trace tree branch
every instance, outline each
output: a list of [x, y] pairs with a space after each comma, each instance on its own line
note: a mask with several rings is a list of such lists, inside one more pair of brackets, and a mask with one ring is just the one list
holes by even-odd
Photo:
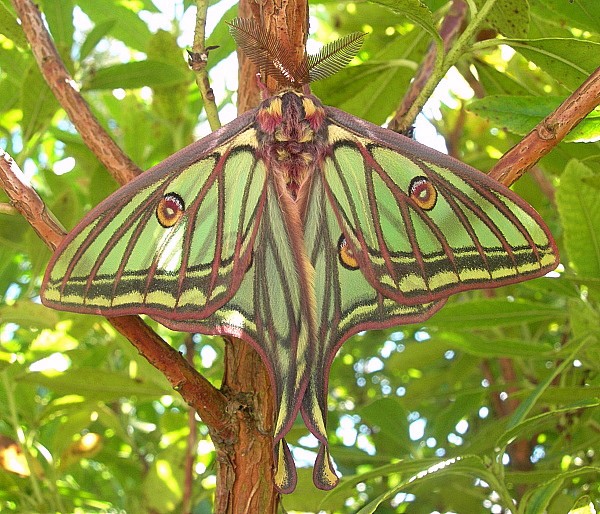
[[208, 122], [213, 131], [218, 129], [221, 125], [213, 91], [210, 86], [207, 69], [208, 55], [209, 50], [205, 46], [205, 29], [208, 4], [208, 0], [196, 0], [197, 9], [196, 22], [194, 33], [193, 50], [190, 56], [190, 66], [195, 73], [196, 77], [196, 82], [201, 93]]
[[528, 134], [499, 160], [489, 173], [491, 177], [508, 186], [512, 184], [544, 156], [550, 152], [582, 119], [600, 104], [600, 67], [552, 113], [545, 118]]
[[120, 184], [125, 184], [142, 172], [110, 137], [93, 114], [77, 88], [76, 84], [64, 65], [44, 24], [39, 9], [31, 0], [12, 0], [13, 5], [21, 21], [21, 25], [43, 76], [55, 96], [73, 123], [85, 143], [101, 162]]
[[[413, 123], [418, 112], [422, 109], [423, 105], [417, 105], [417, 100], [434, 72], [438, 49], [437, 45], [432, 42], [415, 76], [403, 98], [393, 118], [388, 125], [389, 129], [402, 133], [406, 133]], [[450, 9], [444, 18], [439, 32], [443, 42], [444, 51], [447, 52], [463, 27], [468, 11], [468, 4], [463, 0], [454, 0]]]
[[31, 187], [22, 171], [10, 155], [0, 148], [0, 183], [9, 198], [11, 205], [27, 220], [38, 235], [51, 249], [55, 250], [67, 231], [46, 207], [44, 203], [35, 190]]

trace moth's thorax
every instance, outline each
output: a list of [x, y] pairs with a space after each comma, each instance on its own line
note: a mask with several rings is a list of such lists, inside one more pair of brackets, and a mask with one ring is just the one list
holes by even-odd
[[281, 174], [292, 197], [296, 198], [298, 190], [310, 175], [327, 148], [327, 125], [325, 121], [325, 111], [322, 105], [315, 97], [292, 91], [285, 91], [264, 101], [259, 108], [256, 118], [256, 127], [260, 154], [272, 171]]

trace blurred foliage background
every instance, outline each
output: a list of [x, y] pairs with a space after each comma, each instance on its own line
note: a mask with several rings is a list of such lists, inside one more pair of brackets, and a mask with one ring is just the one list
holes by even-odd
[[[360, 334], [344, 344], [332, 366], [328, 426], [334, 460], [344, 478], [330, 493], [315, 490], [310, 477], [315, 444], [300, 420], [287, 438], [301, 468], [298, 489], [281, 501], [287, 511], [372, 512], [567, 512], [580, 506], [585, 513], [600, 508], [600, 200], [600, 124], [597, 110], [513, 188], [540, 212], [559, 242], [562, 266], [550, 276], [494, 291], [457, 294], [428, 323]], [[187, 408], [175, 391], [103, 318], [55, 312], [39, 304], [38, 290], [50, 252], [0, 192], [0, 511], [5, 512], [180, 512], [186, 451], [192, 451], [195, 482], [191, 502], [195, 513], [212, 512], [215, 456], [206, 426], [198, 419], [199, 440], [190, 446]], [[595, 0], [498, 0], [485, 25], [442, 82], [416, 122], [416, 138], [485, 171], [600, 65], [600, 3]], [[140, 167], [146, 169], [209, 132], [193, 74], [187, 67], [185, 51], [192, 43], [195, 8], [193, 0], [37, 0], [62, 57], [102, 124]], [[117, 186], [82, 141], [43, 80], [8, 0], [0, 0], [0, 146], [13, 156], [56, 217], [68, 228]], [[417, 10], [437, 24], [451, 6], [446, 0], [357, 2], [330, 2], [311, 2], [309, 50], [358, 29], [370, 35], [353, 65], [312, 88], [324, 102], [381, 125], [393, 114], [432, 41], [428, 31], [405, 13]], [[211, 79], [223, 121], [234, 119], [237, 79], [235, 48], [224, 23], [238, 12], [232, 1], [220, 0], [209, 7], [209, 45], [219, 45], [209, 56]], [[148, 320], [176, 349], [192, 341], [196, 367], [218, 386], [222, 372], [221, 340], [171, 332]], [[471, 0], [471, 11], [485, 1]]]

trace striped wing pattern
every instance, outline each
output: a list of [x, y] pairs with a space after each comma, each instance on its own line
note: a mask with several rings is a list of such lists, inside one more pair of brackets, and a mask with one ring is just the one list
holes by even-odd
[[[467, 289], [502, 286], [542, 275], [557, 265], [557, 249], [549, 231], [532, 207], [502, 185], [480, 172], [404, 137], [379, 128], [329, 107], [331, 118], [332, 158], [325, 162], [323, 173], [326, 178], [326, 187], [337, 217], [368, 281], [387, 297], [406, 305], [427, 303]], [[430, 207], [411, 192], [411, 185], [420, 184], [434, 192], [435, 200]], [[362, 130], [368, 130], [367, 134], [358, 133]]]
[[[328, 376], [331, 362], [340, 346], [348, 337], [361, 331], [424, 321], [442, 307], [448, 295], [468, 289], [499, 286], [543, 275], [557, 265], [557, 251], [550, 232], [530, 206], [504, 187], [480, 172], [444, 155], [431, 151], [412, 141], [328, 107], [331, 152], [312, 181], [304, 224], [305, 243], [315, 271], [315, 290], [317, 297], [317, 337], [310, 377], [302, 405], [302, 414], [307, 426], [321, 443], [313, 472], [314, 481], [322, 489], [334, 487], [338, 479], [331, 463], [327, 446], [326, 425]], [[421, 199], [411, 197], [410, 185], [420, 178], [426, 178], [437, 193], [436, 202], [423, 208]], [[341, 265], [339, 242], [340, 233], [347, 240], [357, 261], [356, 270]]]
[[261, 355], [270, 374], [277, 404], [274, 429], [275, 479], [279, 491], [291, 492], [297, 483], [294, 463], [284, 438], [299, 413], [320, 444], [313, 475], [316, 486], [330, 490], [338, 481], [329, 453], [326, 430], [328, 376], [331, 362], [344, 340], [360, 331], [425, 320], [441, 307], [448, 295], [468, 289], [503, 285], [543, 275], [558, 263], [556, 246], [547, 227], [531, 207], [507, 189], [472, 168], [417, 143], [332, 108], [324, 108], [315, 97], [287, 90], [264, 102], [262, 106], [157, 165], [98, 205], [67, 235], [51, 259], [42, 286], [41, 299], [48, 307], [111, 316], [146, 313], [171, 329], [239, 337], [253, 345]]
[[236, 293], [228, 302], [204, 319], [186, 319], [174, 321], [169, 315], [153, 316], [157, 321], [175, 330], [213, 334], [229, 335], [243, 339], [254, 346], [261, 356], [268, 370], [275, 391], [276, 409], [274, 432], [275, 456], [278, 465], [276, 471], [276, 485], [281, 492], [292, 492], [296, 484], [295, 466], [289, 450], [283, 438], [297, 417], [306, 385], [311, 372], [309, 368], [314, 337], [311, 325], [307, 320], [310, 316], [307, 299], [313, 296], [313, 285], [305, 280], [306, 270], [300, 275], [289, 270], [302, 270], [306, 263], [301, 257], [303, 249], [295, 249], [291, 243], [295, 237], [279, 204], [277, 187], [269, 175], [265, 191], [266, 201], [252, 256], [252, 260]]
[[[244, 339], [259, 351], [270, 374], [278, 407], [274, 432], [280, 465], [276, 482], [280, 490], [288, 492], [295, 488], [296, 478], [294, 464], [283, 438], [298, 414], [308, 375], [304, 358], [309, 352], [308, 345], [314, 338], [307, 299], [313, 297], [311, 284], [307, 282], [302, 242], [292, 230], [280, 203], [282, 185], [268, 174], [263, 161], [256, 158], [256, 138], [252, 127], [221, 138], [207, 151], [204, 143], [192, 157], [185, 149], [125, 186], [95, 208], [64, 239], [49, 264], [42, 289], [42, 300], [47, 306], [79, 312], [114, 316], [145, 313], [171, 329], [208, 334], [228, 335]], [[156, 217], [156, 204], [167, 194], [176, 194], [184, 203], [182, 218], [172, 227], [165, 228]]]
[[[253, 147], [242, 143], [253, 134], [243, 133], [235, 142], [218, 147], [194, 162], [174, 156], [125, 186], [90, 212], [64, 240], [53, 256], [46, 273], [42, 297], [46, 305], [81, 312], [117, 316], [140, 312], [159, 316], [167, 311], [171, 320], [205, 318], [228, 300], [238, 288], [251, 261], [254, 244], [266, 198], [266, 171], [263, 164], [256, 160]], [[163, 227], [156, 216], [157, 205], [166, 194], [175, 194], [183, 201], [184, 209], [180, 222], [169, 228]], [[226, 191], [235, 188], [239, 194], [225, 199]]]
[[322, 174], [316, 174], [312, 181], [304, 227], [305, 240], [310, 260], [315, 270], [315, 288], [317, 303], [317, 343], [313, 349], [313, 359], [307, 387], [302, 403], [302, 416], [308, 428], [321, 442], [313, 473], [314, 482], [322, 489], [329, 489], [336, 485], [338, 479], [331, 463], [327, 446], [326, 424], [329, 371], [333, 358], [344, 341], [358, 332], [371, 329], [380, 329], [420, 321], [429, 317], [444, 304], [444, 299], [426, 304], [404, 305], [385, 297], [370, 285], [359, 269], [348, 269], [341, 264], [338, 251], [341, 229], [326, 193]]

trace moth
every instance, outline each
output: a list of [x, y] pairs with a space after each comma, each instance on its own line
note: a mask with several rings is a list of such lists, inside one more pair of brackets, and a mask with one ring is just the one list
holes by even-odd
[[326, 490], [339, 481], [329, 454], [326, 429], [328, 375], [331, 363], [341, 344], [356, 332], [424, 321], [440, 308], [449, 295], [470, 289], [502, 286], [544, 275], [558, 264], [557, 248], [548, 228], [535, 210], [510, 190], [471, 167], [405, 137], [325, 105], [307, 91], [307, 84], [346, 64], [362, 36], [350, 36], [294, 69], [286, 60], [286, 51], [248, 20], [234, 20], [231, 30], [238, 44], [263, 71], [275, 75], [284, 88], [226, 126], [169, 157], [101, 202], [65, 237], [50, 260], [40, 292], [44, 304], [57, 309], [111, 316], [144, 313], [173, 330], [232, 336], [248, 341], [260, 354], [269, 371], [276, 398], [274, 438], [276, 488], [290, 493], [297, 483], [294, 462], [284, 438], [300, 411], [307, 427], [320, 442], [313, 475], [316, 486]]

